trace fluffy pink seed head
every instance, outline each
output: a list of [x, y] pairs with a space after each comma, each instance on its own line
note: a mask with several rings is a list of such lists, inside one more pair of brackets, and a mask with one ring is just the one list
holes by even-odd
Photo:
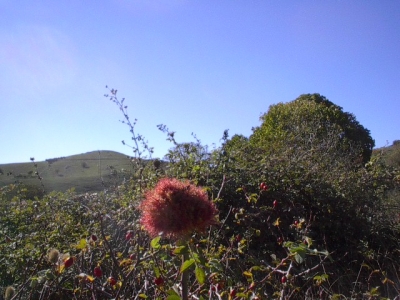
[[183, 182], [176, 179], [165, 178], [160, 180], [154, 189], [150, 190], [145, 194], [145, 198], [140, 207], [142, 214], [141, 223], [151, 236], [156, 236], [161, 233], [170, 238], [178, 240], [186, 238], [196, 231], [204, 231], [210, 225], [214, 224], [217, 211], [214, 204], [209, 200], [206, 192], [201, 188], [189, 183], [188, 181]]

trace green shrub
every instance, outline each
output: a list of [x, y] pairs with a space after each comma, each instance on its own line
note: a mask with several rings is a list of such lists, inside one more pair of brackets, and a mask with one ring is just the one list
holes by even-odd
[[[0, 280], [3, 287], [12, 286], [21, 299], [211, 299], [379, 299], [397, 297], [400, 286], [398, 279], [399, 219], [393, 209], [398, 203], [400, 175], [396, 170], [387, 166], [381, 156], [370, 158], [373, 142], [367, 130], [359, 124], [353, 116], [319, 95], [303, 95], [294, 102], [273, 106], [262, 118], [263, 122], [249, 138], [240, 135], [228, 136], [228, 131], [224, 131], [221, 148], [210, 149], [195, 138], [194, 142], [177, 143], [174, 133], [159, 125], [173, 145], [163, 161], [147, 160], [139, 147], [144, 138], [134, 133], [134, 123], [130, 123], [124, 103], [116, 98], [116, 90], [111, 90], [111, 99], [123, 112], [134, 139], [131, 178], [123, 185], [99, 194], [52, 193], [29, 199], [19, 185], [1, 188], [0, 234]], [[162, 234], [151, 239], [141, 226], [139, 207], [147, 191], [164, 177], [188, 180], [204, 189], [218, 209], [219, 222], [207, 230], [176, 241]], [[157, 217], [157, 208], [163, 209], [171, 195], [163, 197], [162, 189], [153, 194], [154, 213]], [[170, 227], [170, 222], [180, 221], [178, 208], [174, 213], [174, 220], [168, 220], [168, 213], [162, 210], [163, 223]], [[186, 213], [194, 219], [198, 214], [185, 203]], [[152, 217], [145, 222], [148, 227], [158, 220]], [[180, 202], [186, 200], [184, 191], [178, 196]]]

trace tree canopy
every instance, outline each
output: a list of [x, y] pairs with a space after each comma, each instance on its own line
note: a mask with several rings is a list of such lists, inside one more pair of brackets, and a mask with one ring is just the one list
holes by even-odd
[[[331, 250], [352, 252], [359, 246], [353, 241], [360, 239], [371, 241], [379, 237], [370, 235], [372, 223], [368, 221], [372, 218], [378, 225], [383, 217], [375, 214], [384, 196], [384, 191], [388, 184], [378, 171], [380, 165], [376, 161], [369, 163], [367, 171], [366, 164], [370, 161], [374, 142], [369, 131], [356, 120], [355, 116], [318, 94], [305, 94], [290, 102], [272, 105], [266, 113], [261, 117], [262, 123], [259, 127], [253, 128], [253, 134], [248, 138], [236, 134], [224, 143], [223, 149], [228, 157], [226, 167], [230, 172], [232, 180], [237, 180], [236, 186], [243, 185], [247, 191], [257, 189], [260, 182], [264, 182], [270, 187], [268, 195], [263, 193], [255, 205], [248, 205], [248, 211], [258, 215], [251, 223], [248, 215], [248, 223], [261, 230], [260, 220], [268, 218], [268, 209], [263, 216], [262, 209], [264, 204], [277, 200], [284, 206], [288, 207], [286, 213], [279, 220], [289, 222], [300, 216], [307, 220], [314, 220], [309, 222], [307, 235], [311, 235], [316, 242], [323, 243]], [[235, 201], [235, 194], [226, 194], [225, 203], [235, 206], [239, 201]], [[343, 244], [352, 245], [353, 249], [343, 248]], [[264, 246], [256, 245], [258, 250]], [[266, 241], [272, 237], [265, 236]], [[361, 227], [360, 224], [369, 224]]]
[[263, 149], [268, 153], [272, 151], [278, 151], [289, 146], [307, 148], [311, 149], [322, 142], [332, 138], [336, 135], [341, 137], [335, 145], [331, 144], [332, 147], [350, 152], [357, 148], [362, 158], [362, 162], [365, 163], [370, 159], [374, 145], [374, 141], [370, 135], [370, 131], [363, 126], [358, 122], [353, 114], [343, 111], [342, 107], [338, 106], [319, 94], [305, 94], [288, 103], [280, 103], [270, 106], [269, 110], [261, 118], [262, 123], [259, 127], [253, 128], [253, 133], [250, 139], [252, 144]]

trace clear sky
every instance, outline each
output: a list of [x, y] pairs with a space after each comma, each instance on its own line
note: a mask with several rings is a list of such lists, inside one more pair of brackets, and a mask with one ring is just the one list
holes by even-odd
[[229, 129], [230, 136], [237, 133], [250, 136], [252, 127], [260, 125], [259, 118], [271, 104], [290, 101], [305, 93], [320, 93], [356, 116], [359, 122], [371, 131], [377, 147], [388, 145], [400, 137], [400, 0], [326, 0], [322, 1], [216, 0], [108, 0], [101, 1], [55, 0], [0, 0], [0, 88], [0, 163], [25, 162], [31, 157], [40, 160], [98, 150], [112, 150], [132, 155], [131, 150], [120, 143], [130, 139], [129, 129], [118, 121], [123, 118], [117, 107], [103, 96], [107, 92], [105, 85], [117, 89], [120, 97], [125, 97], [131, 118], [138, 118], [136, 130], [147, 138], [150, 146], [156, 147], [154, 157], [163, 157], [171, 145], [155, 125], [162, 123], [174, 131], [179, 142], [192, 141], [192, 131], [205, 144], [218, 144], [224, 130]]

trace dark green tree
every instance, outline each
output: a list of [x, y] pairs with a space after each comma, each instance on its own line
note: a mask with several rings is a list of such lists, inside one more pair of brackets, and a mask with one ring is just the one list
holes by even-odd
[[366, 163], [370, 159], [374, 145], [374, 141], [370, 135], [369, 130], [364, 127], [358, 122], [353, 114], [343, 111], [341, 107], [333, 103], [319, 94], [303, 94], [294, 101], [287, 103], [280, 103], [270, 106], [269, 110], [261, 117], [262, 125], [253, 129], [253, 133], [250, 140], [253, 145], [263, 149], [268, 153], [272, 151], [279, 151], [283, 148], [287, 148], [288, 140], [293, 147], [300, 147], [304, 149], [312, 149], [316, 144], [320, 144], [328, 139], [332, 138], [334, 134], [340, 137], [336, 144], [328, 145], [353, 154], [356, 147], [359, 152], [362, 163]]
[[[264, 250], [268, 251], [279, 236], [287, 240], [295, 239], [294, 232], [277, 232], [272, 228], [266, 229], [264, 224], [265, 220], [279, 217], [281, 224], [290, 224], [297, 220], [305, 220], [303, 235], [312, 239], [316, 245], [336, 253], [347, 254], [349, 259], [358, 259], [358, 251], [363, 243], [379, 246], [379, 237], [384, 229], [388, 238], [385, 247], [395, 247], [395, 232], [386, 231], [391, 226], [384, 219], [380, 209], [392, 180], [392, 175], [387, 177], [377, 161], [369, 162], [374, 142], [368, 130], [359, 123], [353, 114], [344, 112], [342, 108], [334, 104], [319, 94], [306, 94], [287, 104], [280, 103], [272, 106], [261, 118], [263, 124], [253, 129], [253, 133], [248, 139], [241, 136], [234, 136], [223, 144], [222, 150], [227, 158], [224, 172], [230, 184], [225, 187], [235, 187], [237, 190], [227, 189], [221, 194], [222, 203], [228, 203], [228, 208], [233, 207], [242, 212], [245, 219], [244, 235], [251, 229], [259, 232], [259, 236], [249, 241], [249, 248], [259, 252]], [[259, 193], [262, 181], [268, 186], [268, 191]], [[279, 205], [271, 213], [275, 199]], [[222, 212], [227, 208], [219, 205]], [[237, 194], [238, 189], [243, 192]]]

